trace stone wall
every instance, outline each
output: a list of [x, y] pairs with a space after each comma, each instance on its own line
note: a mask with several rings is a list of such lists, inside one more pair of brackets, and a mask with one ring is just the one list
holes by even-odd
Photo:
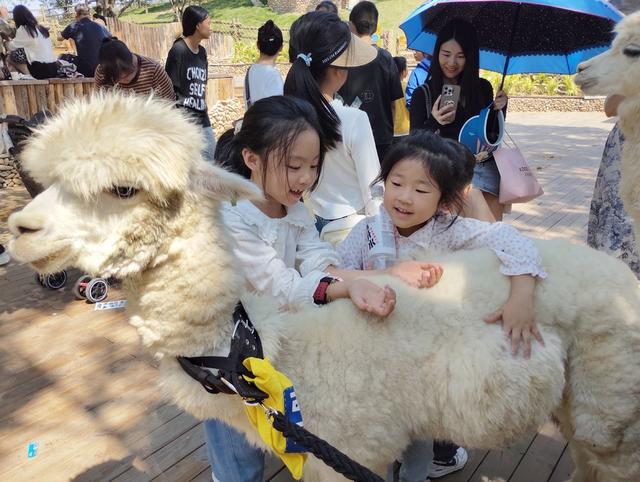
[[509, 99], [508, 111], [515, 112], [604, 112], [604, 97], [589, 97], [551, 96], [516, 96]]
[[[242, 77], [243, 79], [251, 63], [238, 63], [234, 64], [226, 63], [214, 63], [209, 65], [209, 74], [219, 74], [232, 75], [236, 77]], [[276, 67], [284, 79], [289, 71], [291, 64], [287, 62], [276, 62]]]
[[17, 186], [22, 184], [17, 170], [15, 166], [13, 157], [4, 155], [0, 157], [0, 189], [12, 187]]
[[232, 127], [234, 122], [242, 118], [244, 114], [244, 103], [238, 99], [230, 99], [232, 100], [219, 101], [214, 104], [209, 111], [209, 115], [216, 137], [219, 138], [224, 132]]
[[298, 13], [305, 13], [314, 10], [316, 6], [321, 0], [268, 0], [267, 5], [275, 12], [280, 14], [283, 13], [289, 13], [293, 12]]

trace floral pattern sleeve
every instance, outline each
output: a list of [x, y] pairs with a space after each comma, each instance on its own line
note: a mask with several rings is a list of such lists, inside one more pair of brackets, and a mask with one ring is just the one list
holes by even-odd
[[340, 261], [340, 268], [345, 269], [350, 269], [359, 270], [366, 269], [365, 265], [366, 254], [368, 246], [367, 242], [366, 219], [363, 219], [354, 227], [346, 238], [340, 243], [336, 247]]
[[542, 265], [539, 253], [533, 242], [528, 238], [519, 233], [517, 229], [503, 222], [489, 223], [469, 218], [459, 218], [447, 229], [446, 227], [434, 236], [434, 246], [439, 247], [444, 247], [452, 250], [471, 249], [486, 247], [492, 250], [500, 260], [502, 265], [500, 269], [501, 273], [508, 276], [514, 276], [526, 274], [542, 278], [547, 276]]

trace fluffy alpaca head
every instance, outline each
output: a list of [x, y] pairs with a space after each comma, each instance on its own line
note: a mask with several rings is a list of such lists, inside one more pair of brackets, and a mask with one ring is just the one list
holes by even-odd
[[637, 80], [640, 76], [640, 11], [624, 18], [615, 29], [616, 35], [611, 48], [607, 51], [579, 65], [575, 81], [585, 93], [595, 95], [605, 95], [616, 94], [631, 97], [640, 94]]
[[160, 246], [179, 230], [185, 230], [185, 216], [207, 209], [207, 205], [232, 196], [254, 198], [261, 196], [256, 186], [244, 179], [202, 161], [200, 152], [203, 145], [200, 128], [192, 123], [182, 111], [163, 101], [114, 93], [100, 93], [68, 104], [33, 135], [23, 153], [23, 164], [32, 176], [48, 188], [23, 209], [9, 218], [9, 226], [15, 237], [8, 246], [18, 260], [31, 263], [38, 272], [52, 272], [73, 265], [95, 275], [126, 277], [143, 269], [157, 256]]

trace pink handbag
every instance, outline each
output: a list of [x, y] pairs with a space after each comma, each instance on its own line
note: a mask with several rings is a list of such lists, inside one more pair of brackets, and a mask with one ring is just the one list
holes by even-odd
[[499, 200], [500, 204], [523, 203], [528, 202], [540, 196], [544, 193], [534, 174], [530, 169], [523, 155], [511, 137], [507, 135], [515, 147], [501, 147], [492, 153], [501, 177], [500, 183]]

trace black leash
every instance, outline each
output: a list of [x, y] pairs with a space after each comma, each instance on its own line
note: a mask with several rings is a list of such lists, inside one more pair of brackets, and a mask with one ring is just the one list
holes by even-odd
[[305, 429], [290, 421], [284, 414], [263, 404], [269, 395], [245, 380], [243, 376], [252, 376], [251, 372], [245, 368], [242, 362], [249, 357], [263, 358], [262, 344], [258, 335], [241, 303], [238, 303], [232, 317], [235, 325], [228, 357], [209, 356], [203, 357], [177, 357], [178, 362], [186, 373], [201, 384], [209, 393], [218, 394], [240, 395], [247, 404], [259, 404], [272, 422], [274, 428], [283, 434], [285, 438], [292, 440], [349, 480], [361, 482], [386, 482], [381, 478], [365, 467], [354, 461], [331, 445]]
[[313, 434], [302, 427], [290, 422], [285, 415], [277, 411], [266, 409], [267, 415], [271, 418], [274, 428], [283, 434], [286, 438], [294, 441], [305, 448], [316, 457], [321, 460], [327, 465], [350, 480], [361, 482], [385, 482], [385, 480], [349, 457], [322, 439]]

